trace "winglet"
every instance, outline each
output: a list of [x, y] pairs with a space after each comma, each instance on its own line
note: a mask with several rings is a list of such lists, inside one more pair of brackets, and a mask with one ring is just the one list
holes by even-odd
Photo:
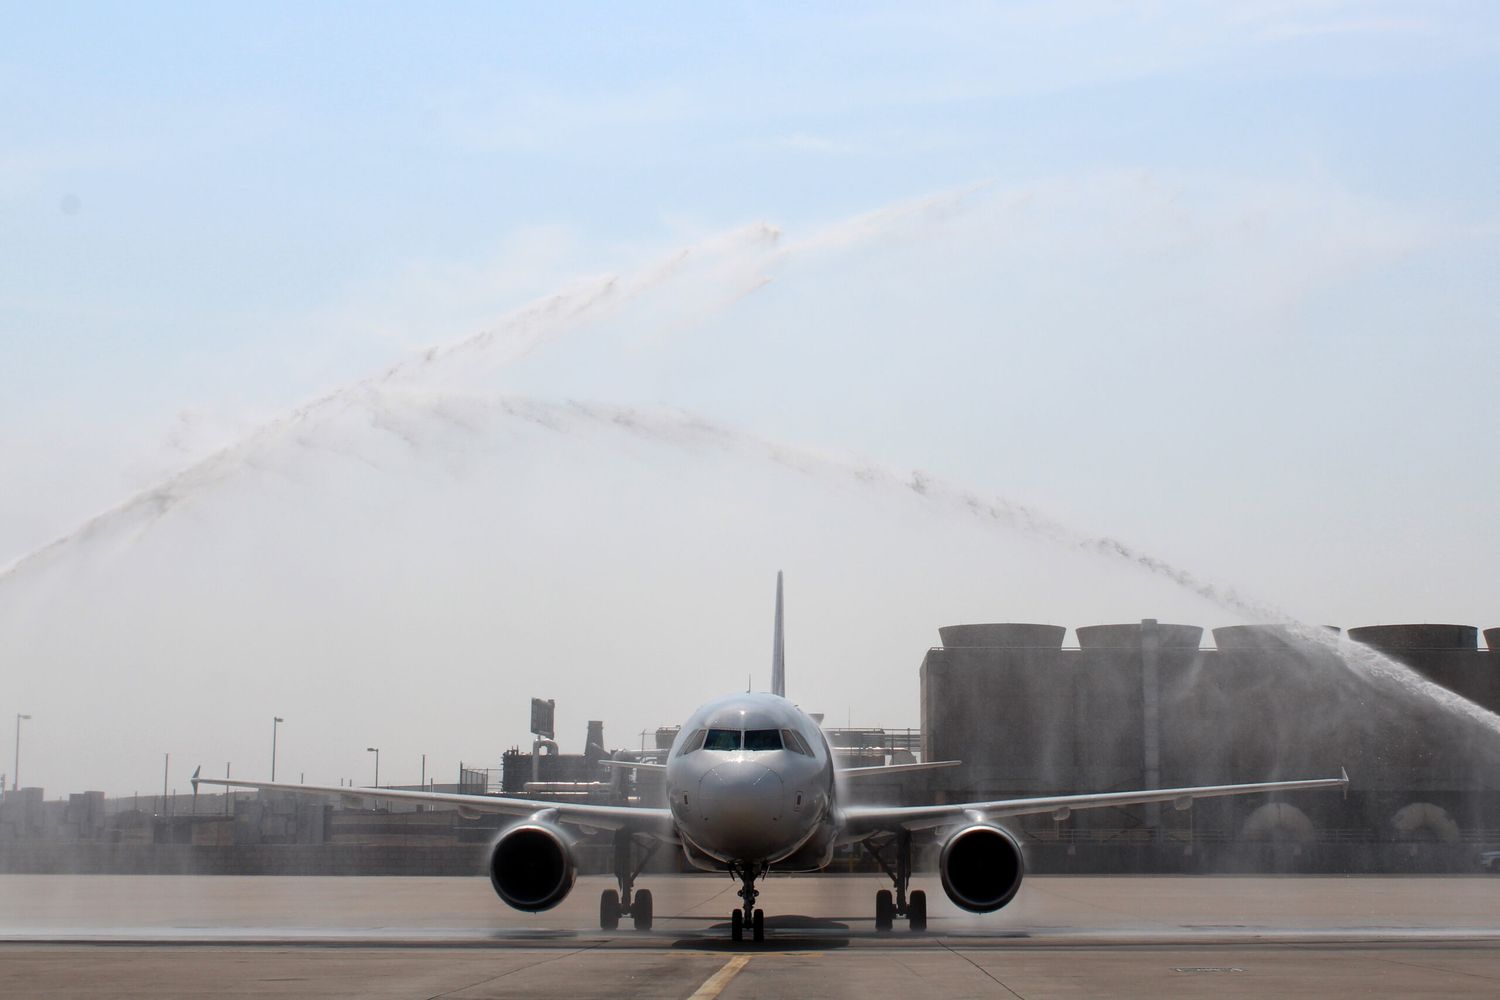
[[1348, 800], [1350, 779], [1349, 778], [1346, 767], [1341, 765], [1341, 777], [1343, 784], [1343, 796], [1346, 801]]
[[771, 693], [785, 698], [784, 653], [783, 610], [783, 573], [779, 570], [777, 576], [774, 623]]
[[190, 780], [192, 786], [194, 799], [196, 800], [198, 793], [199, 780], [201, 771], [201, 764], [195, 770]]

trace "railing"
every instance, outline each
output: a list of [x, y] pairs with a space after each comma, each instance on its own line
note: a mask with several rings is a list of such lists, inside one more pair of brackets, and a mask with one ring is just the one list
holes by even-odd
[[[1156, 829], [1136, 827], [1132, 828], [1062, 828], [1051, 830], [1025, 831], [1025, 839], [1037, 843], [1094, 844], [1249, 844], [1266, 842], [1250, 840], [1226, 829]], [[1415, 844], [1441, 842], [1431, 837], [1399, 838], [1379, 829], [1315, 829], [1303, 843], [1318, 844], [1371, 844], [1392, 843]], [[1471, 846], [1494, 846], [1500, 850], [1500, 829], [1466, 829], [1458, 831], [1457, 840], [1448, 842]]]
[[497, 792], [501, 789], [501, 770], [490, 768], [470, 768], [460, 763], [459, 772], [459, 791], [463, 794], [489, 794]]

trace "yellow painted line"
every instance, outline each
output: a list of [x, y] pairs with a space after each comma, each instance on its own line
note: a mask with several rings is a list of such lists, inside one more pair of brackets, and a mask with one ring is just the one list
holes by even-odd
[[741, 955], [731, 959], [699, 987], [697, 991], [690, 996], [687, 1000], [714, 1000], [750, 961], [750, 956]]

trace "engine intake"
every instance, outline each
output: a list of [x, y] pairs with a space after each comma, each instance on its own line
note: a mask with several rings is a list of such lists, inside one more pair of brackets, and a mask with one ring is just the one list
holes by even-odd
[[492, 886], [499, 897], [512, 908], [533, 912], [543, 911], [558, 905], [570, 892], [576, 879], [577, 868], [569, 840], [555, 827], [539, 823], [526, 823], [511, 828], [502, 834], [492, 849], [488, 863], [488, 872]]
[[1000, 909], [1013, 899], [1020, 887], [1024, 874], [1024, 861], [1019, 845], [1009, 833], [999, 827], [987, 824], [975, 824], [956, 831], [945, 842], [940, 853], [939, 866], [942, 885], [949, 898], [958, 906], [971, 912], [986, 913]]

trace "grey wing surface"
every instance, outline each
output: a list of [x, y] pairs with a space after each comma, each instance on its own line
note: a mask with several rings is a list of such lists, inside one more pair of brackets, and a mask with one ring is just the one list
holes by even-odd
[[1150, 803], [1187, 804], [1196, 799], [1287, 791], [1342, 787], [1348, 786], [1347, 771], [1335, 778], [1081, 794], [956, 803], [926, 806], [849, 806], [842, 810], [841, 840], [859, 840], [876, 833], [900, 830], [919, 831], [965, 823], [1047, 813], [1056, 814], [1060, 820], [1075, 810]]
[[195, 794], [199, 784], [319, 796], [337, 796], [347, 801], [377, 799], [456, 807], [460, 815], [470, 818], [483, 814], [498, 814], [526, 817], [544, 812], [551, 821], [593, 830], [622, 830], [649, 835], [665, 841], [676, 841], [676, 835], [670, 809], [662, 808], [551, 801], [473, 794], [340, 786], [325, 786], [200, 777], [195, 774], [192, 782]]
[[914, 763], [887, 764], [841, 768], [837, 772], [840, 776], [848, 778], [881, 777], [893, 774], [902, 774], [917, 771], [932, 770], [960, 766], [963, 762], [954, 760]]

